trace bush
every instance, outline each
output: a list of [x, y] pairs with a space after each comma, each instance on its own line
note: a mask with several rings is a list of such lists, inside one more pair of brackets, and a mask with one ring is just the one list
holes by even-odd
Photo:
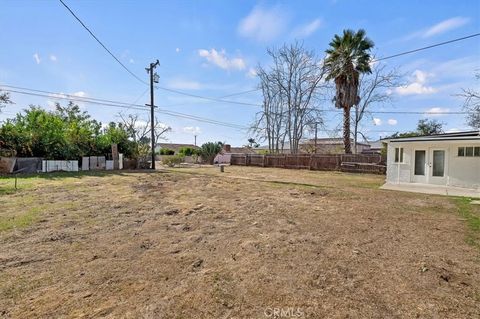
[[195, 148], [189, 147], [181, 147], [179, 150], [179, 154], [183, 155], [184, 156], [191, 156], [198, 155], [199, 151]]
[[201, 147], [200, 154], [205, 161], [210, 164], [213, 164], [214, 159], [217, 154], [221, 151], [223, 144], [224, 143], [218, 142], [207, 142], [209, 143], [204, 143]]
[[166, 157], [162, 159], [162, 163], [167, 166], [172, 167], [181, 163], [184, 161], [184, 156], [180, 155], [173, 155], [175, 156]]
[[175, 151], [167, 148], [161, 148], [159, 154], [162, 155], [174, 155], [175, 153]]

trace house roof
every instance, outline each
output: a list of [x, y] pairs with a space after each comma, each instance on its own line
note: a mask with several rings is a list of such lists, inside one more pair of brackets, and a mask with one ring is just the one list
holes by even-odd
[[465, 132], [446, 133], [426, 136], [412, 137], [405, 137], [389, 139], [385, 141], [389, 143], [404, 142], [416, 142], [439, 141], [444, 141], [467, 140], [480, 140], [480, 131], [463, 131]]
[[245, 147], [244, 147], [230, 147], [230, 152], [227, 153], [242, 154], [252, 154], [256, 152], [251, 148]]

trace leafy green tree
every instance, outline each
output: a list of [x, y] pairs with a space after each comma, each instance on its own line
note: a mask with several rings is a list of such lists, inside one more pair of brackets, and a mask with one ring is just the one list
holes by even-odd
[[444, 123], [434, 120], [420, 119], [417, 125], [417, 131], [420, 136], [424, 136], [431, 135], [440, 134], [444, 133], [443, 127]]
[[357, 105], [360, 101], [359, 92], [359, 75], [363, 73], [371, 73], [370, 60], [370, 51], [375, 44], [366, 36], [366, 33], [362, 28], [356, 32], [352, 30], [344, 30], [342, 36], [336, 35], [330, 43], [330, 47], [326, 50], [327, 56], [324, 64], [327, 74], [326, 80], [334, 80], [336, 88], [336, 92], [334, 100], [336, 108], [343, 109], [343, 136], [345, 149], [345, 153], [351, 153], [350, 132], [350, 110], [352, 106]]
[[209, 142], [205, 143], [201, 146], [200, 153], [202, 157], [207, 163], [212, 164], [213, 164], [215, 156], [220, 152], [223, 146], [223, 142]]
[[110, 123], [105, 129], [101, 130], [101, 123], [94, 120], [85, 111], [81, 111], [77, 104], [69, 103], [66, 107], [56, 104], [56, 110], [52, 112], [47, 111], [37, 106], [33, 106], [19, 114], [15, 118], [7, 120], [0, 128], [0, 148], [15, 151], [17, 155], [25, 157], [32, 156], [50, 159], [76, 159], [88, 155], [106, 155], [111, 153], [111, 143], [118, 144], [119, 151], [127, 157], [137, 158], [137, 153], [136, 143], [130, 137], [128, 132], [122, 124]]
[[413, 131], [401, 133], [397, 132], [389, 136], [385, 137], [386, 139], [393, 138], [400, 138], [411, 137], [426, 136], [431, 135], [440, 134], [444, 133], [443, 127], [444, 123], [435, 120], [422, 119], [418, 121], [416, 131]]

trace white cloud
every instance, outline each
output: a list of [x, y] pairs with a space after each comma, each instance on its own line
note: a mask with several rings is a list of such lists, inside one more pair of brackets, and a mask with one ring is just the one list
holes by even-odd
[[57, 57], [54, 55], [50, 55], [50, 57], [49, 57], [52, 62], [56, 62], [57, 61]]
[[455, 17], [443, 21], [431, 27], [425, 31], [422, 35], [422, 37], [426, 38], [441, 34], [446, 32], [460, 27], [468, 23], [470, 20], [469, 18], [461, 17]]
[[255, 6], [251, 12], [245, 18], [241, 20], [238, 29], [238, 33], [242, 36], [249, 38], [252, 38], [260, 42], [267, 42], [281, 35], [286, 28], [286, 24], [288, 19], [287, 15], [278, 5], [271, 8], [266, 8], [259, 6]]
[[388, 119], [387, 123], [390, 125], [393, 125], [391, 126], [397, 125], [398, 121], [395, 119]]
[[433, 107], [425, 111], [425, 115], [438, 117], [442, 116], [444, 116], [447, 114], [443, 114], [441, 113], [449, 112], [449, 109], [447, 108], [435, 107]]
[[34, 55], [33, 53], [33, 57], [36, 63], [36, 64], [40, 64], [41, 62], [40, 57], [38, 53], [35, 53]]
[[420, 70], [414, 70], [412, 78], [412, 82], [408, 85], [396, 88], [396, 92], [401, 95], [425, 94], [429, 94], [437, 92], [437, 89], [430, 86], [425, 85], [428, 79], [431, 75], [424, 72]]
[[447, 133], [455, 133], [460, 132], [463, 130], [456, 128], [451, 128], [445, 131]]
[[[71, 93], [66, 94], [66, 93], [53, 94], [49, 94], [49, 95], [52, 99], [47, 100], [47, 105], [48, 105], [50, 109], [55, 109], [55, 105], [57, 102], [63, 105], [64, 104], [68, 103], [68, 99], [72, 96], [81, 98], [83, 97], [87, 97], [87, 96], [86, 92], [82, 91], [79, 91]], [[85, 103], [84, 103], [80, 101], [72, 101], [76, 104], [83, 108], [85, 107]]]
[[192, 135], [197, 135], [201, 133], [201, 128], [197, 126], [193, 127], [194, 126], [187, 126], [189, 127], [184, 127], [183, 130], [185, 133], [194, 134]]
[[211, 50], [202, 49], [198, 50], [199, 56], [205, 58], [209, 62], [223, 69], [228, 70], [233, 69], [237, 70], [241, 70], [245, 69], [246, 65], [245, 61], [241, 58], [237, 57], [238, 58], [227, 58], [226, 51], [222, 49], [223, 50], [218, 51], [212, 48]]
[[88, 95], [83, 91], [77, 91], [79, 92], [74, 92], [72, 95], [79, 97], [85, 97]]
[[202, 88], [202, 86], [199, 82], [177, 78], [178, 79], [173, 79], [169, 81], [168, 86], [173, 89], [195, 90], [198, 90]]
[[130, 58], [129, 61], [129, 63], [134, 64], [135, 62], [133, 58]]
[[318, 18], [300, 27], [292, 33], [296, 37], [302, 38], [305, 38], [309, 36], [315, 32], [316, 30], [322, 26], [322, 20]]
[[181, 49], [177, 47], [175, 50], [176, 53], [178, 53], [182, 50]]
[[255, 69], [253, 68], [249, 68], [249, 69], [246, 75], [251, 78], [255, 78], [257, 75], [257, 73]]
[[382, 125], [382, 120], [378, 118], [373, 118], [374, 125], [378, 126]]

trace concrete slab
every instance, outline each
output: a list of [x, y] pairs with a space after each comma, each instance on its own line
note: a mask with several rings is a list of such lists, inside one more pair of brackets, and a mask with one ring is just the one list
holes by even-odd
[[426, 184], [414, 183], [401, 183], [395, 184], [391, 183], [387, 183], [380, 187], [383, 189], [401, 191], [420, 193], [429, 194], [433, 194], [451, 196], [460, 196], [465, 197], [480, 198], [480, 189], [471, 189], [458, 187], [448, 186], [443, 186]]

